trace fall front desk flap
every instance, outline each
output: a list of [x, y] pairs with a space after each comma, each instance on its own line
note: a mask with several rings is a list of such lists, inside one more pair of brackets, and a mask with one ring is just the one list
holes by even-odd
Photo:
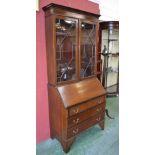
[[66, 108], [70, 107], [79, 103], [84, 102], [99, 96], [105, 95], [106, 93], [105, 89], [104, 89], [99, 80], [95, 77], [96, 78], [92, 78], [85, 80], [79, 81], [75, 83], [67, 84], [69, 85], [58, 86], [57, 88], [58, 90], [62, 100], [65, 107]]

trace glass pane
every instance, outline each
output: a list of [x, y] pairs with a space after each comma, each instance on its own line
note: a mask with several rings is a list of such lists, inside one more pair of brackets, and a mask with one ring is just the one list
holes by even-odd
[[76, 78], [76, 41], [76, 21], [61, 19], [56, 19], [56, 53], [57, 71], [57, 80], [58, 82], [70, 80], [75, 80]]
[[[112, 28], [114, 29], [110, 29], [108, 30], [109, 36], [109, 48], [108, 46], [109, 50], [108, 48], [109, 53], [113, 53], [113, 55], [109, 56], [108, 60], [107, 73], [107, 87], [112, 88], [113, 88], [113, 89], [118, 87], [114, 87], [112, 86], [116, 86], [118, 82], [118, 70], [119, 58], [117, 54], [118, 52], [119, 54], [119, 33], [118, 29], [116, 29]], [[108, 90], [113, 90], [111, 89], [110, 89]]]
[[119, 40], [118, 42], [119, 38], [119, 31], [116, 29], [110, 29], [109, 32], [109, 52], [112, 53], [118, 53], [119, 51]]
[[119, 59], [118, 55], [119, 51], [119, 30], [117, 29], [112, 28], [108, 29], [102, 30], [102, 50], [100, 50], [104, 53], [111, 53], [107, 56], [103, 56], [102, 54], [103, 67], [106, 69], [106, 73], [104, 73], [104, 76], [107, 77], [103, 80], [105, 80], [104, 84], [106, 88], [107, 86], [108, 92], [115, 89], [116, 87], [116, 89], [115, 93], [117, 91], [118, 75], [118, 64]]
[[96, 57], [95, 59], [96, 47], [96, 25], [94, 24], [90, 24], [82, 22], [81, 27], [81, 44], [80, 42], [81, 50], [81, 63], [80, 76], [82, 77], [86, 77], [91, 76], [95, 74], [95, 61]]

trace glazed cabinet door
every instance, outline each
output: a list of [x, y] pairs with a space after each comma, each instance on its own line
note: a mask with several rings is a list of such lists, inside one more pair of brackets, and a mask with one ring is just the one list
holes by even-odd
[[55, 18], [55, 22], [56, 44], [56, 68], [57, 82], [60, 83], [67, 81], [70, 81], [77, 80], [78, 69], [77, 64], [77, 54], [78, 28], [78, 20], [70, 18], [56, 16]]
[[96, 36], [97, 28], [97, 24], [92, 22], [88, 22], [82, 21], [80, 23], [80, 78], [84, 78], [94, 76], [96, 73], [96, 40], [97, 34]]

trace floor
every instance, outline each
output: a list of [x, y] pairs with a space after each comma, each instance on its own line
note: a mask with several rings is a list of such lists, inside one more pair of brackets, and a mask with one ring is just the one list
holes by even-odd
[[[70, 150], [67, 154], [68, 155], [119, 155], [119, 97], [110, 97], [112, 98], [107, 98], [107, 103], [106, 107], [109, 111], [109, 114], [115, 119], [110, 119], [106, 116], [105, 123], [105, 129], [101, 130], [98, 125], [95, 126], [78, 135]], [[54, 140], [48, 139], [49, 140], [43, 142], [39, 144], [37, 144], [36, 151], [36, 155], [67, 155], [63, 151], [61, 146], [59, 142], [55, 139]]]

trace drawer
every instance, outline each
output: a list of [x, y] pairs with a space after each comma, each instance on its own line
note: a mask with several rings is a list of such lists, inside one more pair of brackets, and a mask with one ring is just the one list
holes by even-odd
[[69, 138], [76, 135], [81, 132], [100, 122], [103, 121], [104, 117], [104, 115], [105, 114], [101, 113], [97, 115], [96, 115], [85, 121], [81, 123], [80, 124], [73, 127], [69, 129], [68, 129], [67, 133], [67, 137]]
[[83, 112], [69, 118], [68, 121], [68, 126], [69, 128], [78, 124], [84, 121], [97, 114], [102, 112], [103, 114], [105, 109], [105, 104], [100, 104]]
[[69, 116], [72, 116], [77, 114], [90, 108], [100, 104], [103, 103], [105, 103], [105, 96], [100, 96], [102, 97], [98, 97], [94, 99], [90, 100], [86, 102], [84, 102], [78, 105], [74, 106], [70, 108], [69, 109]]

